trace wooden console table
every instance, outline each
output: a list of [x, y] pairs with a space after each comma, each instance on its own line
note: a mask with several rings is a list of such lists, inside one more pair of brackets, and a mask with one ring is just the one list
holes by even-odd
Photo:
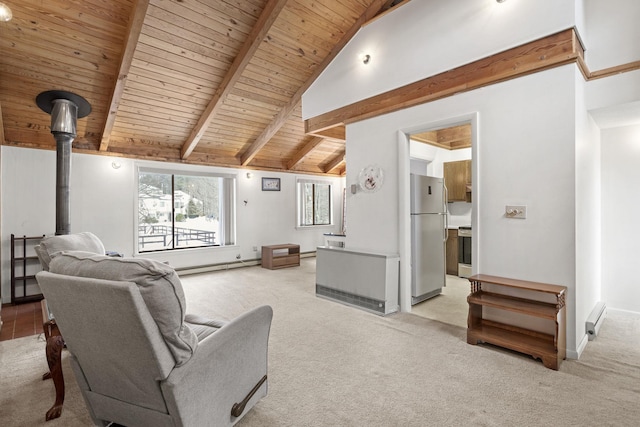
[[300, 249], [299, 245], [293, 244], [277, 244], [279, 245], [262, 246], [262, 255], [261, 264], [263, 268], [272, 269], [276, 269], [295, 266], [300, 266]]
[[[530, 355], [541, 360], [545, 367], [557, 370], [562, 360], [566, 358], [566, 312], [565, 301], [566, 287], [542, 283], [479, 274], [468, 278], [471, 283], [471, 292], [467, 299], [469, 306], [467, 337], [467, 342], [474, 345], [483, 342], [492, 344]], [[555, 325], [555, 330], [548, 334], [527, 329], [502, 322], [493, 321], [483, 318], [483, 306], [514, 313], [552, 321]], [[490, 285], [492, 289], [517, 289], [529, 295], [539, 297], [535, 299], [524, 297], [516, 297], [492, 291], [483, 290], [483, 284]], [[554, 298], [555, 302], [543, 302], [544, 296]]]

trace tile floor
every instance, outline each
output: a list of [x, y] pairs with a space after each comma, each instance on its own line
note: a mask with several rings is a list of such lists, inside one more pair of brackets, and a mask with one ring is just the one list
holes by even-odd
[[0, 315], [3, 323], [0, 331], [0, 341], [9, 340], [16, 338], [24, 337], [43, 333], [43, 322], [40, 301], [15, 305], [6, 304], [1, 307]]

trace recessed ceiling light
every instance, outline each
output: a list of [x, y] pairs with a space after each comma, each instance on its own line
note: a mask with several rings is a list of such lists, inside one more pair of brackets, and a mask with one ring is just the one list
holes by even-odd
[[4, 3], [0, 2], [0, 21], [7, 22], [11, 20], [12, 18], [12, 12], [10, 8], [6, 5]]

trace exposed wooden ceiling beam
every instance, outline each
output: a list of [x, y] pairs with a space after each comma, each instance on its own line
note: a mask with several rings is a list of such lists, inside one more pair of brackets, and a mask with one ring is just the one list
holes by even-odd
[[434, 130], [411, 135], [411, 139], [420, 142], [449, 150], [452, 150], [471, 147], [471, 124], [463, 124], [465, 125], [454, 126], [442, 129]]
[[324, 138], [318, 137], [314, 137], [307, 143], [306, 143], [304, 147], [294, 154], [293, 158], [287, 162], [287, 169], [291, 169], [295, 167], [299, 163], [316, 147], [324, 140]]
[[574, 29], [568, 29], [471, 63], [343, 107], [309, 119], [305, 120], [305, 129], [307, 133], [316, 133], [324, 130], [403, 109], [450, 96], [548, 69], [572, 63], [577, 63], [583, 55], [582, 47]]
[[105, 152], [108, 148], [112, 130], [116, 119], [121, 98], [123, 94], [126, 81], [132, 62], [133, 58], [149, 3], [149, 0], [137, 0], [132, 18], [129, 24], [125, 46], [123, 51], [117, 78], [114, 89], [112, 93], [106, 120], [103, 130], [99, 150]]
[[622, 73], [638, 70], [640, 69], [640, 61], [636, 61], [628, 63], [588, 73], [588, 80], [592, 80], [601, 78], [608, 77]]
[[2, 114], [2, 110], [1, 103], [0, 104], [0, 145], [4, 145], [5, 143], [4, 127]]
[[471, 124], [462, 124], [464, 125], [454, 126], [442, 129], [438, 129], [436, 132], [437, 136], [437, 140], [440, 142], [449, 142], [467, 139], [471, 137]]
[[332, 128], [309, 134], [311, 135], [329, 138], [342, 141], [346, 140], [346, 126], [337, 126]]
[[343, 151], [335, 157], [325, 166], [324, 171], [326, 173], [328, 173], [342, 164], [344, 164], [346, 160], [345, 157], [345, 152]]
[[211, 122], [238, 80], [244, 70], [259, 47], [286, 4], [288, 0], [270, 0], [265, 7], [242, 47], [236, 56], [230, 68], [227, 72], [189, 136], [182, 146], [181, 153], [181, 158], [185, 159], [192, 153], [209, 126]]
[[437, 134], [435, 131], [429, 131], [431, 132], [426, 132], [418, 134], [413, 134], [409, 137], [413, 140], [424, 143], [429, 144], [436, 145], [440, 145], [438, 141]]
[[303, 94], [311, 85], [357, 32], [363, 24], [377, 15], [387, 2], [387, 0], [375, 0], [356, 21], [329, 53], [322, 63], [318, 65], [310, 77], [298, 90], [292, 98], [274, 118], [272, 121], [244, 153], [241, 154], [241, 164], [245, 166], [249, 164], [258, 153], [278, 131], [287, 120], [293, 111], [299, 106]]

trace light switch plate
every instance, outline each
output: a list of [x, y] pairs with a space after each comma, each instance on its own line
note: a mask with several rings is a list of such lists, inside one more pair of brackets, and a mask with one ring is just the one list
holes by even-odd
[[526, 206], [522, 205], [507, 205], [505, 208], [505, 215], [507, 218], [522, 219], [526, 219]]

